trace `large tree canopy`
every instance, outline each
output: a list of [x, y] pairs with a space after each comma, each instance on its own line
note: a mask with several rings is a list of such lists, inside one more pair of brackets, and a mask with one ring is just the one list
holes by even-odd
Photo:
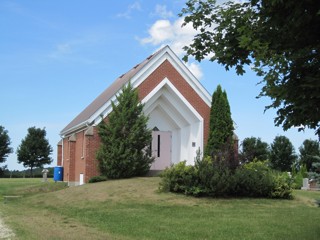
[[191, 54], [199, 61], [209, 57], [211, 61], [216, 61], [225, 66], [226, 70], [234, 67], [238, 74], [244, 74], [246, 65], [252, 66], [257, 75], [263, 77], [263, 87], [259, 96], [269, 96], [273, 103], [265, 108], [277, 108], [277, 116], [274, 121], [277, 126], [281, 125], [286, 130], [292, 127], [298, 127], [300, 131], [307, 127], [316, 129], [316, 133], [320, 138], [320, 36], [320, 0], [303, 0], [299, 1], [293, 0], [249, 0], [242, 3], [234, 2], [228, 2], [222, 5], [217, 5], [215, 0], [188, 0], [180, 15], [184, 17], [185, 24], [192, 23], [194, 28], [199, 31], [190, 45], [185, 47], [187, 54], [184, 58], [185, 62]]

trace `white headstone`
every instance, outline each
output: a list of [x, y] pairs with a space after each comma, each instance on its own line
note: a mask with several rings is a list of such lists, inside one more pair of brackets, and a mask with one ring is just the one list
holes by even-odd
[[43, 172], [43, 180], [41, 181], [46, 182], [47, 182], [47, 173], [50, 172], [46, 169], [43, 169], [42, 174]]
[[307, 190], [310, 189], [309, 180], [308, 178], [303, 178], [303, 185], [301, 189], [303, 190]]

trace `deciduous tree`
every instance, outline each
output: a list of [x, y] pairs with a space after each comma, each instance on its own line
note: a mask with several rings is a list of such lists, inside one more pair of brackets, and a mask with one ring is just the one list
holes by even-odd
[[289, 0], [284, 1], [276, 0], [264, 0], [230, 1], [221, 5], [216, 4], [216, 0], [188, 0], [180, 15], [185, 17], [184, 24], [192, 23], [194, 28], [199, 31], [190, 45], [185, 47], [187, 54], [183, 60], [187, 60], [189, 55], [200, 61], [206, 58], [224, 65], [227, 70], [234, 67], [239, 75], [245, 74], [245, 66], [251, 66], [258, 76], [263, 77], [260, 96], [269, 96], [273, 102], [266, 109], [273, 108], [277, 109], [277, 116], [274, 121], [277, 126], [282, 125], [284, 131], [292, 127], [298, 127], [300, 131], [307, 127], [317, 130], [316, 134], [320, 137], [320, 42], [320, 17], [319, 13], [320, 1], [316, 0], [303, 1]]
[[307, 171], [311, 171], [312, 165], [313, 162], [317, 162], [317, 156], [319, 159], [320, 155], [320, 146], [318, 141], [309, 139], [306, 139], [300, 147], [299, 150], [300, 154], [299, 158], [300, 165], [303, 164], [305, 164], [307, 169]]
[[46, 130], [34, 127], [30, 127], [26, 136], [21, 142], [17, 149], [17, 153], [18, 163], [22, 163], [25, 167], [29, 167], [31, 176], [33, 176], [33, 169], [36, 167], [43, 167], [43, 165], [49, 164], [54, 160], [50, 156], [52, 152], [52, 148], [49, 143], [49, 142], [46, 138]]
[[259, 161], [264, 161], [268, 159], [269, 151], [269, 147], [268, 143], [262, 141], [260, 138], [251, 137], [249, 138], [245, 138], [242, 142], [241, 147], [242, 145], [242, 149], [239, 157], [241, 162], [243, 163], [247, 163], [252, 161], [255, 159]]
[[287, 137], [283, 136], [277, 136], [271, 145], [270, 150], [270, 154], [269, 158], [271, 165], [271, 167], [277, 170], [290, 172], [292, 168], [293, 163], [296, 161], [297, 157], [295, 154], [295, 151], [293, 146], [291, 142]]
[[13, 152], [13, 150], [10, 146], [11, 143], [10, 138], [8, 135], [8, 131], [6, 130], [5, 130], [3, 126], [0, 126], [0, 163], [6, 162], [5, 161], [9, 154]]

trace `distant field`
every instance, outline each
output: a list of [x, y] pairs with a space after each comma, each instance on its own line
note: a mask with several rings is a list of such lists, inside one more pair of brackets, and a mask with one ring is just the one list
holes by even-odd
[[14, 186], [10, 193], [16, 192], [25, 197], [0, 205], [0, 211], [4, 221], [16, 232], [16, 239], [140, 239], [265, 239], [319, 239], [320, 233], [320, 209], [315, 203], [315, 199], [320, 199], [320, 192], [295, 191], [295, 200], [245, 199], [222, 199], [194, 198], [168, 193], [158, 193], [159, 178], [136, 178], [130, 179], [104, 182], [63, 189], [63, 185], [48, 184], [37, 182], [28, 179], [28, 182], [20, 182], [22, 186], [10, 179], [4, 181], [0, 180], [0, 196], [8, 190], [8, 185]]

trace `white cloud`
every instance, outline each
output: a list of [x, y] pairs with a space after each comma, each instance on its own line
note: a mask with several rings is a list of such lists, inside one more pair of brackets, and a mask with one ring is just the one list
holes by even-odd
[[[188, 45], [192, 42], [193, 38], [198, 32], [193, 28], [191, 24], [185, 25], [187, 26], [182, 27], [183, 22], [183, 18], [180, 18], [172, 22], [169, 20], [158, 20], [148, 29], [149, 36], [145, 38], [139, 39], [141, 44], [150, 44], [159, 48], [163, 47], [165, 45], [169, 45], [174, 52], [181, 58], [185, 53], [183, 49], [184, 46]], [[203, 75], [202, 71], [198, 63], [193, 62], [185, 64], [195, 76], [200, 80]]]
[[201, 69], [200, 65], [193, 62], [189, 63], [186, 63], [186, 65], [192, 73], [197, 79], [201, 79], [203, 75], [202, 69]]
[[183, 19], [180, 18], [173, 22], [166, 20], [157, 20], [148, 30], [149, 35], [150, 36], [139, 40], [143, 44], [151, 44], [155, 46], [160, 45], [169, 45], [177, 55], [181, 56], [183, 53], [183, 47], [191, 43], [192, 40], [197, 31], [189, 24], [182, 28]]
[[164, 19], [170, 18], [174, 16], [173, 12], [172, 11], [168, 11], [166, 5], [163, 5], [157, 4], [155, 8], [155, 12], [153, 13], [152, 14], [152, 15], [157, 16]]
[[130, 19], [131, 17], [132, 12], [135, 11], [141, 11], [142, 9], [140, 3], [137, 1], [127, 7], [127, 10], [125, 12], [117, 14], [117, 17]]
[[143, 44], [147, 44], [149, 43], [153, 45], [158, 45], [171, 40], [174, 38], [174, 33], [172, 30], [172, 26], [169, 20], [157, 20], [151, 27], [148, 31], [148, 32], [150, 36], [141, 40], [142, 45]]

